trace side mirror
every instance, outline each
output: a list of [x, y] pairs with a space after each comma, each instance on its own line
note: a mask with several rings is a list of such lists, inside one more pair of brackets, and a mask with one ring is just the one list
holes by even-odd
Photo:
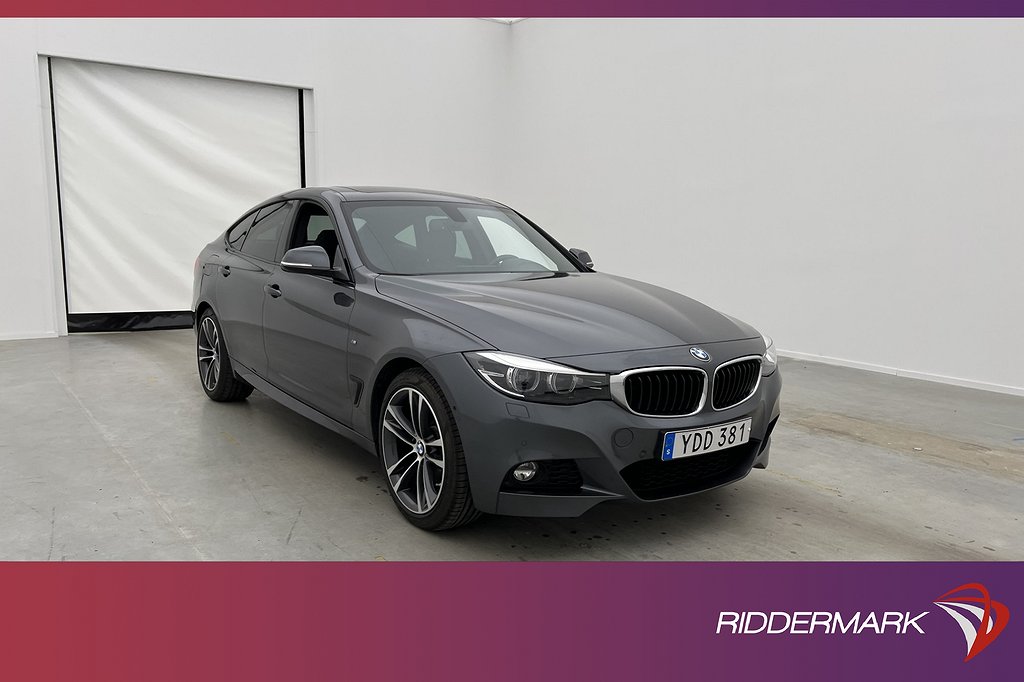
[[593, 268], [594, 263], [589, 253], [581, 249], [575, 248], [570, 248], [569, 251], [574, 256], [584, 265], [588, 268]]
[[306, 246], [288, 250], [284, 255], [281, 262], [282, 270], [289, 272], [333, 276], [337, 274], [331, 265], [327, 252], [320, 246]]

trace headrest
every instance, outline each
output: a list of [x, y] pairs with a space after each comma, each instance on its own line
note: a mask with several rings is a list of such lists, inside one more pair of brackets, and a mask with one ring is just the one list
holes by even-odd
[[337, 235], [333, 228], [323, 230], [319, 233], [314, 241], [314, 244], [323, 248], [326, 252], [333, 267], [336, 255], [339, 245]]
[[456, 249], [456, 239], [453, 220], [445, 219], [436, 219], [430, 222], [425, 233], [422, 248], [425, 256], [434, 263], [447, 263], [454, 256]]
[[338, 246], [338, 241], [336, 233], [333, 229], [325, 229], [320, 232], [314, 241], [315, 244], [321, 246], [330, 252], [329, 246], [333, 248]]

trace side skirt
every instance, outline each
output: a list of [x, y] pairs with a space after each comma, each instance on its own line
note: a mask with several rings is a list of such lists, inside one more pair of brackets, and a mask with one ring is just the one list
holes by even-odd
[[232, 359], [232, 363], [237, 374], [259, 391], [277, 402], [312, 421], [349, 439], [371, 454], [376, 454], [375, 443], [351, 428], [331, 418], [277, 388]]

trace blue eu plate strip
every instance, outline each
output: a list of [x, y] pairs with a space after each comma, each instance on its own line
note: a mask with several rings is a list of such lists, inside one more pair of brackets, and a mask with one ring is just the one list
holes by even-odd
[[662, 456], [662, 460], [672, 460], [674, 441], [674, 434], [667, 434], [664, 438], [664, 443]]

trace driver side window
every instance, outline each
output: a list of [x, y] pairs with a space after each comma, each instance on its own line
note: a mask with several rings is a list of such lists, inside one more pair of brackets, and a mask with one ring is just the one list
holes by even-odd
[[324, 208], [318, 204], [311, 202], [303, 202], [299, 208], [288, 244], [288, 249], [309, 246], [319, 246], [325, 250], [330, 260], [332, 268], [340, 259], [340, 247], [333, 223]]

